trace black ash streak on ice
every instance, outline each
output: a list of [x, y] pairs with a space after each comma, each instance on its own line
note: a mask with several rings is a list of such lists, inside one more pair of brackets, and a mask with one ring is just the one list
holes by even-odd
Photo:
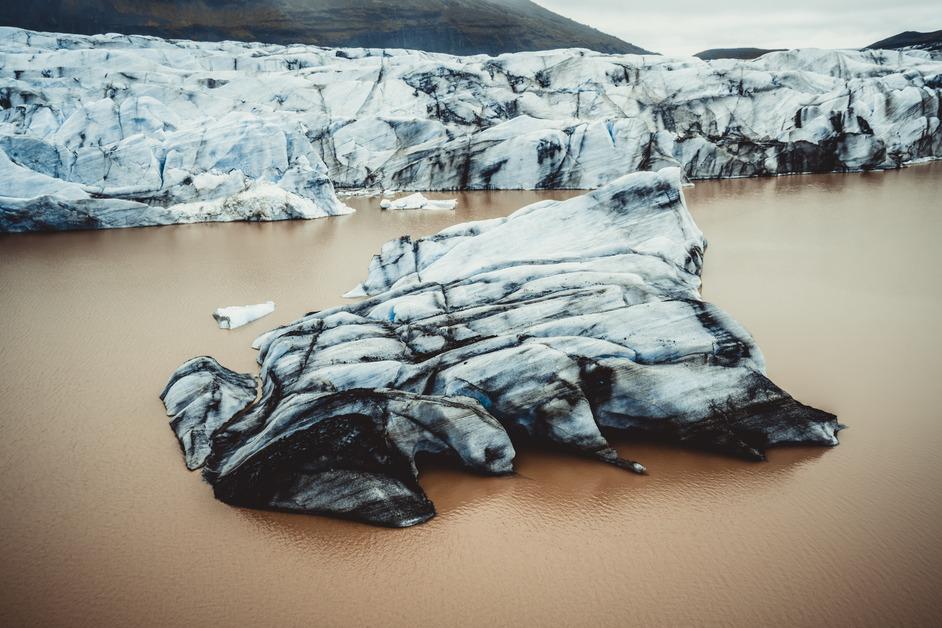
[[657, 172], [627, 175], [592, 193], [563, 202], [549, 201], [528, 206], [505, 218], [457, 225], [428, 238], [391, 240], [373, 260], [366, 281], [352, 293], [370, 297], [360, 302], [311, 314], [258, 338], [261, 393], [256, 400], [253, 376], [233, 373], [205, 356], [186, 363], [171, 378], [162, 396], [191, 469], [200, 466], [219, 499], [234, 505], [332, 515], [388, 526], [409, 526], [429, 519], [436, 512], [417, 483], [416, 454], [445, 456], [480, 474], [511, 473], [515, 439], [531, 440], [641, 472], [641, 464], [620, 458], [602, 434], [609, 429], [759, 460], [770, 446], [788, 444], [837, 445], [835, 416], [797, 402], [765, 377], [762, 354], [746, 331], [721, 310], [698, 299], [705, 242], [683, 203], [678, 169]]

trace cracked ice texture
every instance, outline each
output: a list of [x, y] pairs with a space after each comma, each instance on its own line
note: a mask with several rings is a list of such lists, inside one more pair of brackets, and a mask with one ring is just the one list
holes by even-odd
[[[537, 441], [642, 473], [642, 464], [621, 458], [605, 439], [610, 430], [759, 460], [770, 446], [795, 443], [835, 445], [840, 426], [833, 415], [801, 404], [766, 378], [763, 356], [748, 333], [726, 313], [698, 298], [705, 240], [684, 205], [678, 168], [658, 172], [629, 174], [594, 192], [566, 201], [545, 201], [521, 209], [506, 218], [461, 224], [417, 241], [405, 236], [386, 244], [370, 265], [368, 276], [356, 292], [370, 297], [357, 303], [315, 313], [258, 337], [261, 395], [254, 403], [242, 384], [246, 379], [203, 357], [186, 364], [172, 376], [163, 396], [189, 463], [206, 459], [205, 475], [220, 499], [236, 505], [338, 515], [386, 525], [410, 525], [429, 519], [435, 511], [416, 482], [415, 454], [421, 451], [454, 457], [471, 470], [486, 474], [509, 472], [514, 452], [510, 437]], [[246, 408], [229, 423], [217, 410]]]
[[332, 215], [348, 211], [335, 197], [332, 187], [410, 190], [463, 189], [596, 188], [626, 173], [678, 164], [688, 179], [894, 167], [905, 162], [942, 156], [941, 114], [942, 62], [925, 52], [806, 50], [775, 52], [751, 61], [601, 54], [577, 49], [467, 57], [398, 50], [340, 49], [230, 42], [202, 43], [142, 37], [54, 35], [0, 27], [0, 208], [4, 229], [95, 227], [227, 219], [267, 219]]
[[2, 28], [0, 37], [0, 230], [16, 231], [122, 227], [210, 221], [314, 218], [352, 212], [336, 198], [323, 161], [306, 138], [304, 123], [269, 112], [207, 106], [197, 92], [210, 89], [204, 80], [187, 87], [187, 53], [161, 55], [155, 50], [108, 45], [109, 38], [98, 38], [99, 45]]

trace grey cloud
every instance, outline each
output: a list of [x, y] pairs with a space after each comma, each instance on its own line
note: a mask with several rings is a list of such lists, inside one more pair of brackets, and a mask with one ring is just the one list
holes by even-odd
[[879, 0], [793, 0], [787, 3], [764, 0], [733, 0], [712, 3], [690, 0], [657, 3], [616, 0], [538, 0], [543, 6], [648, 49], [671, 55], [687, 55], [709, 48], [750, 46], [776, 48], [810, 47], [833, 48], [857, 48], [906, 30], [934, 30], [942, 28], [942, 13], [936, 0], [902, 0], [892, 4]]

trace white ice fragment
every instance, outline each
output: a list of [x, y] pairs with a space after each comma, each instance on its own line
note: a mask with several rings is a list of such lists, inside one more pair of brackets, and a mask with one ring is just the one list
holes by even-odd
[[414, 209], [443, 209], [450, 210], [455, 209], [457, 203], [457, 199], [439, 200], [432, 200], [427, 198], [422, 194], [417, 192], [408, 196], [394, 200], [385, 199], [381, 201], [380, 206], [383, 209], [403, 210]]
[[269, 301], [260, 304], [241, 306], [230, 306], [219, 308], [214, 311], [213, 316], [221, 329], [234, 329], [240, 327], [269, 314], [275, 310], [275, 305], [273, 301]]

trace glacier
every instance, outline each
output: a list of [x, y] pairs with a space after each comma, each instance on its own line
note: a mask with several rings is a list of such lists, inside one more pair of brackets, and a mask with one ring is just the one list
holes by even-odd
[[352, 211], [338, 199], [334, 190], [595, 189], [631, 172], [678, 166], [686, 179], [881, 169], [942, 156], [942, 61], [925, 51], [792, 50], [771, 53], [751, 61], [603, 54], [577, 49], [462, 57], [394, 49], [338, 49], [231, 42], [212, 43], [117, 35], [84, 36], [34, 32], [4, 27], [0, 29], [0, 229], [7, 231], [136, 226], [212, 220], [267, 220], [332, 216]]
[[840, 426], [833, 414], [801, 404], [767, 378], [763, 355], [746, 330], [722, 310], [699, 299], [700, 278], [706, 242], [685, 206], [678, 167], [623, 176], [593, 192], [565, 201], [544, 201], [520, 209], [508, 217], [460, 224], [416, 241], [406, 235], [384, 245], [369, 266], [367, 277], [353, 292], [367, 297], [356, 303], [316, 312], [259, 336], [253, 346], [258, 349], [259, 376], [231, 371], [207, 356], [188, 361], [173, 374], [161, 395], [190, 469], [201, 467], [217, 498], [232, 505], [338, 516], [385, 526], [410, 526], [430, 519], [436, 512], [418, 483], [417, 455], [442, 456], [483, 475], [512, 473], [515, 440], [532, 441], [644, 474], [644, 464], [620, 456], [607, 440], [612, 432], [762, 460], [768, 447], [787, 444], [837, 445]]

